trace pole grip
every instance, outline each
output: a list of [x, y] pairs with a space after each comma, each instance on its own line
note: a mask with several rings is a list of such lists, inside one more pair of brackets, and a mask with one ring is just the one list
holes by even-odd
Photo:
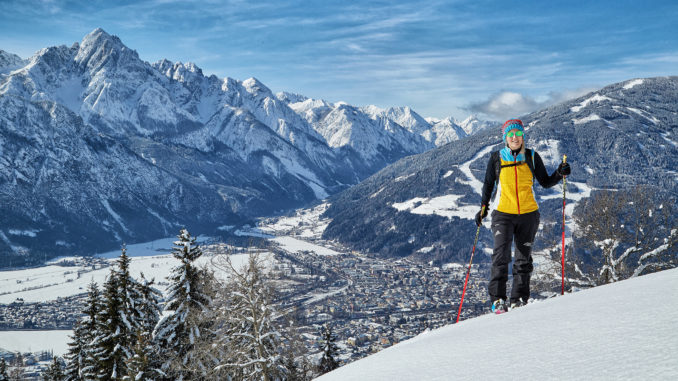
[[563, 163], [566, 163], [567, 155], [564, 154], [563, 157]]

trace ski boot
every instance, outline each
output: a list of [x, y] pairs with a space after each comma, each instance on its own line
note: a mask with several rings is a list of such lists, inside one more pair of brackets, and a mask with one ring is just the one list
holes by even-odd
[[508, 309], [504, 300], [502, 299], [498, 299], [493, 302], [491, 309], [493, 313], [498, 314], [504, 313], [508, 311]]

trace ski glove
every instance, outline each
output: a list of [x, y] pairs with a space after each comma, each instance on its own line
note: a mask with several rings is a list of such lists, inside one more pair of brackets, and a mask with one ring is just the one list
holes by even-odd
[[571, 169], [569, 163], [561, 163], [557, 169], [558, 174], [559, 174], [562, 176], [566, 176], [570, 175], [571, 171]]
[[[481, 208], [481, 210], [477, 213], [475, 217], [475, 221], [477, 226], [481, 226], [482, 222], [482, 219], [486, 217], [488, 214], [488, 209], [486, 206], [485, 208]], [[481, 214], [482, 212], [482, 216]]]

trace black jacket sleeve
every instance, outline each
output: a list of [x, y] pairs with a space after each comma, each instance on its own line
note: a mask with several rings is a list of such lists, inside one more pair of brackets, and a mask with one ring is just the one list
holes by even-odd
[[537, 180], [542, 187], [547, 188], [553, 187], [555, 185], [561, 180], [562, 180], [562, 176], [555, 170], [553, 174], [549, 175], [548, 174], [541, 158], [539, 154], [533, 151], [534, 159], [534, 175]]
[[482, 194], [481, 205], [489, 206], [489, 203], [493, 193], [495, 185], [497, 168], [496, 167], [499, 151], [493, 152], [490, 156], [486, 171], [485, 177], [482, 190]]

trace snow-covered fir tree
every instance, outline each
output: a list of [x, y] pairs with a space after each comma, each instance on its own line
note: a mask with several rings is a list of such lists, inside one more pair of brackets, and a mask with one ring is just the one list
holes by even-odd
[[43, 372], [42, 377], [43, 381], [63, 381], [65, 378], [61, 362], [55, 355], [52, 362], [48, 368]]
[[78, 381], [82, 380], [81, 371], [83, 364], [85, 348], [88, 343], [85, 338], [86, 332], [81, 320], [75, 323], [73, 330], [73, 335], [69, 336], [71, 341], [68, 343], [69, 349], [67, 353], [64, 357], [66, 361], [65, 376], [65, 380], [70, 381]]
[[143, 273], [141, 273], [141, 280], [135, 283], [135, 294], [133, 315], [136, 335], [132, 358], [127, 359], [127, 375], [123, 378], [126, 380], [135, 380], [139, 379], [148, 380], [154, 380], [160, 378], [161, 374], [158, 371], [161, 364], [158, 354], [158, 348], [154, 347], [152, 337], [153, 331], [159, 320], [161, 309], [162, 293], [153, 287], [154, 280], [149, 280], [145, 278]]
[[207, 277], [204, 271], [198, 268], [194, 262], [203, 254], [195, 240], [186, 229], [182, 229], [178, 236], [179, 240], [174, 242], [172, 254], [181, 263], [173, 269], [168, 277], [169, 285], [167, 300], [164, 306], [164, 317], [156, 327], [154, 337], [155, 344], [159, 349], [159, 356], [164, 360], [160, 370], [173, 380], [201, 379], [213, 368], [213, 364], [205, 364], [203, 355], [197, 349], [197, 343], [202, 342], [202, 336], [208, 333], [209, 327], [213, 322], [208, 321], [206, 313], [210, 310], [212, 301], [204, 282]]
[[324, 324], [322, 332], [323, 346], [322, 350], [323, 354], [318, 367], [319, 374], [325, 374], [339, 367], [339, 363], [336, 359], [338, 355], [338, 348], [336, 344], [336, 337], [333, 332], [330, 324]]
[[128, 333], [120, 313], [123, 306], [118, 290], [118, 282], [113, 269], [108, 278], [104, 284], [103, 295], [104, 299], [102, 309], [99, 316], [99, 321], [98, 336], [94, 339], [95, 343], [94, 353], [98, 360], [97, 367], [97, 377], [101, 379], [120, 380], [125, 371], [125, 366], [124, 362], [128, 356], [123, 350], [128, 344], [128, 338], [123, 333]]
[[98, 336], [99, 322], [99, 314], [102, 308], [99, 289], [97, 283], [92, 281], [88, 287], [88, 295], [85, 304], [84, 316], [76, 323], [71, 339], [68, 352], [65, 356], [66, 364], [65, 375], [65, 379], [69, 381], [77, 381], [96, 378], [97, 371], [99, 362], [95, 352], [96, 348], [96, 344], [94, 339]]
[[127, 369], [127, 374], [122, 380], [129, 381], [141, 380], [152, 381], [157, 379], [161, 379], [161, 375], [157, 369], [159, 364], [154, 363], [155, 356], [153, 354], [156, 350], [152, 345], [150, 337], [138, 331], [133, 355], [126, 361]]
[[224, 268], [229, 272], [229, 281], [226, 287], [226, 300], [223, 308], [225, 324], [223, 326], [224, 332], [219, 336], [225, 339], [222, 343], [226, 357], [226, 362], [219, 367], [225, 368], [238, 379], [247, 380], [273, 380], [285, 373], [279, 351], [280, 343], [280, 335], [273, 323], [275, 312], [271, 303], [272, 289], [263, 271], [263, 265], [257, 255], [250, 255], [248, 265], [242, 270], [235, 269], [231, 261], [227, 259]]
[[145, 336], [152, 337], [153, 330], [159, 321], [162, 310], [162, 293], [154, 287], [155, 279], [147, 280], [142, 272], [141, 279], [134, 284], [133, 295], [134, 308], [133, 313], [134, 326]]
[[113, 268], [104, 286], [104, 302], [99, 319], [99, 334], [96, 340], [96, 354], [99, 360], [98, 377], [109, 380], [121, 380], [127, 374], [126, 361], [132, 356], [136, 329], [131, 318], [134, 305], [133, 295], [135, 282], [129, 274], [129, 258], [126, 254], [126, 248], [123, 246], [121, 255], [116, 264], [118, 268]]

